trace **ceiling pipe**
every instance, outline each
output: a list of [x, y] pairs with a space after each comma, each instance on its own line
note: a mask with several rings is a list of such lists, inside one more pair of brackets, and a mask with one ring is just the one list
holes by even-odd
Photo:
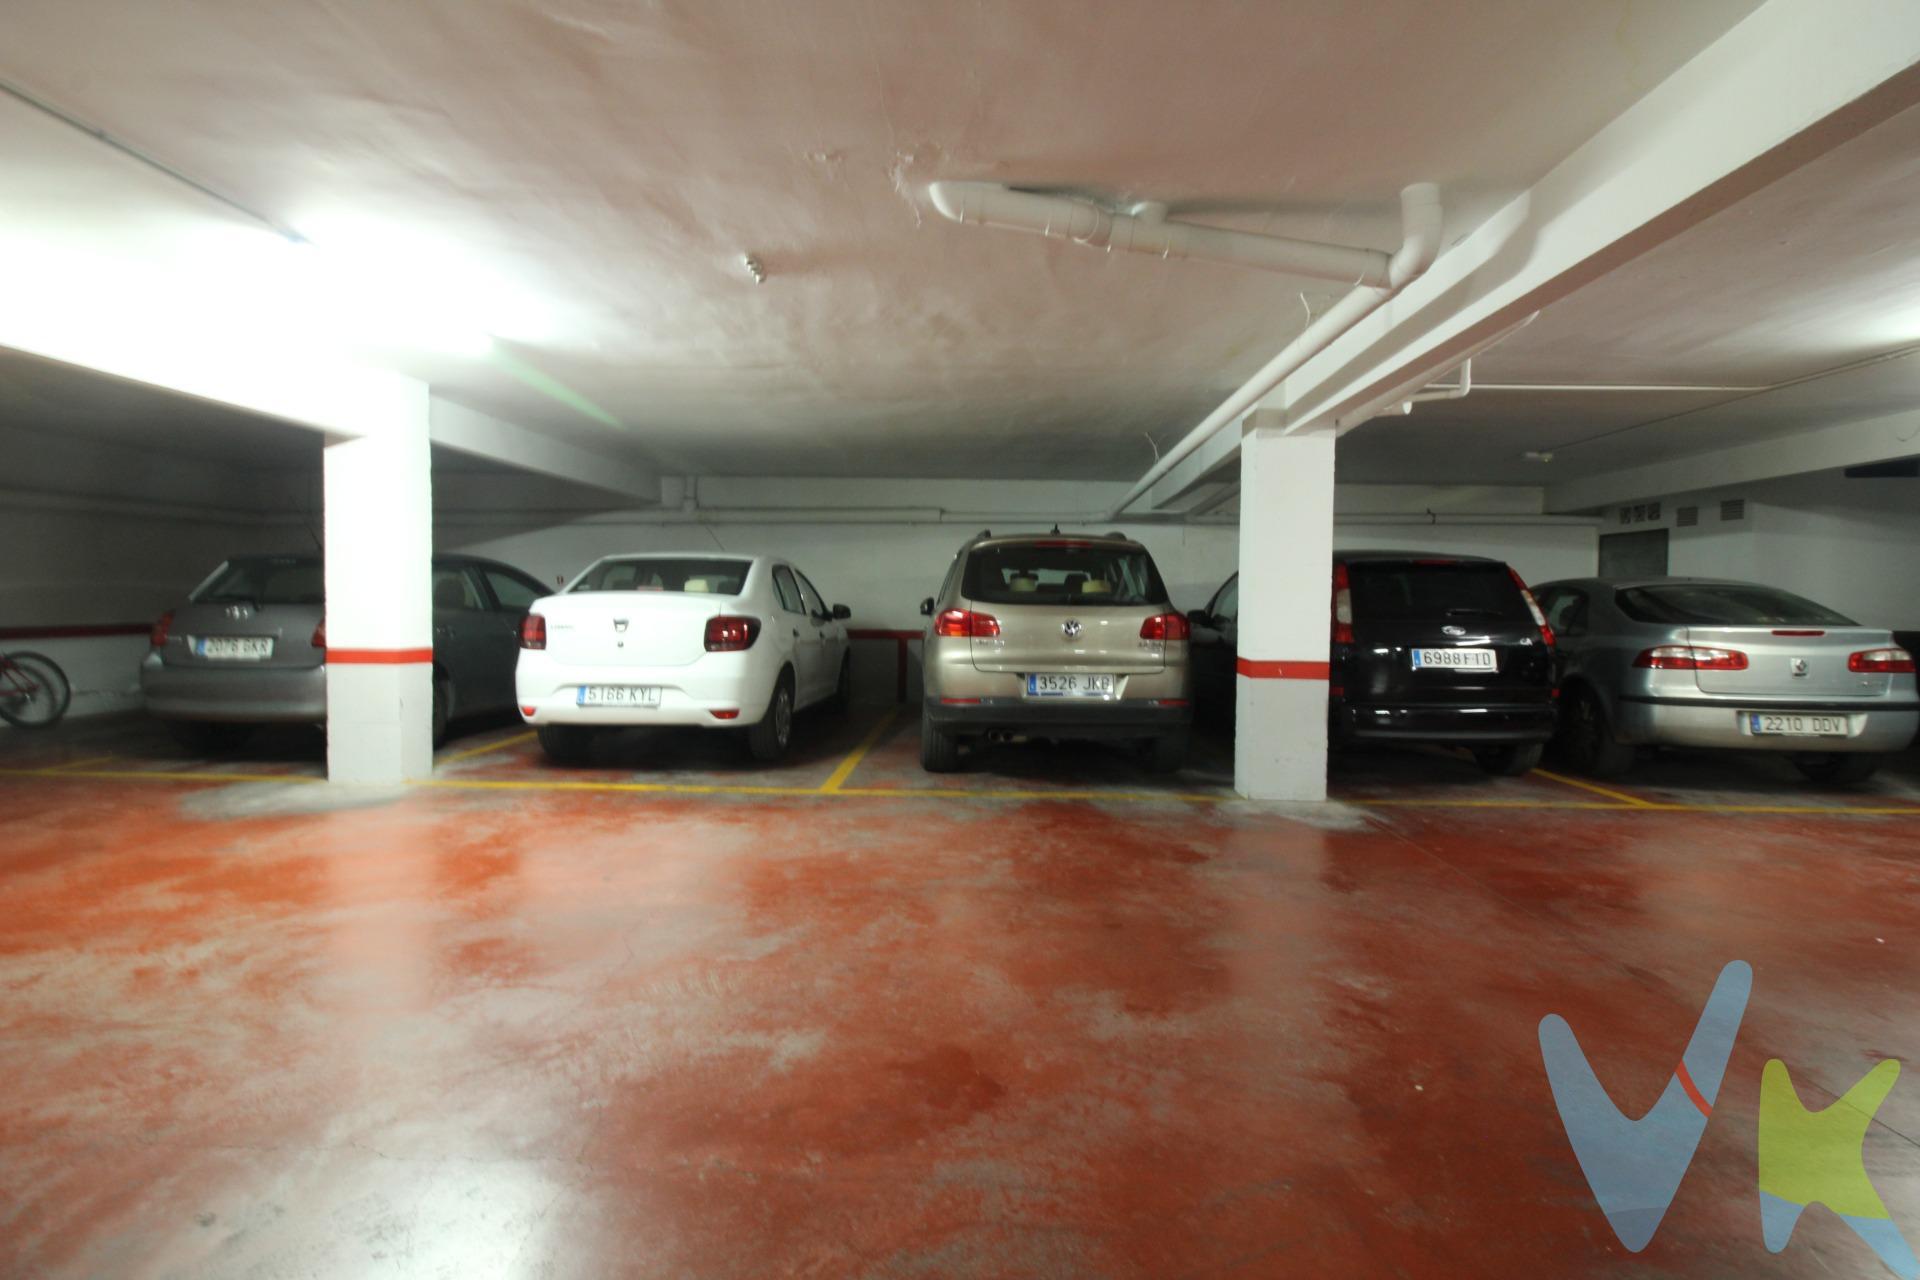
[[1379, 286], [1362, 285], [1351, 290], [1290, 342], [1280, 353], [1168, 451], [1105, 514], [1113, 520], [1222, 428], [1234, 423], [1285, 379], [1427, 271], [1439, 253], [1442, 217], [1438, 186], [1428, 183], [1408, 185], [1402, 192], [1403, 245], [1390, 258], [1385, 282]]
[[1327, 244], [1204, 226], [1167, 218], [1165, 204], [1135, 204], [1131, 213], [1114, 213], [1084, 200], [1017, 190], [996, 183], [941, 181], [930, 184], [927, 191], [935, 208], [950, 221], [1024, 231], [1097, 248], [1230, 264], [1377, 288], [1388, 286], [1391, 267], [1388, 255], [1380, 250]]
[[1459, 365], [1459, 379], [1456, 385], [1436, 387], [1419, 392], [1408, 398], [1407, 404], [1464, 399], [1472, 391], [1471, 366], [1472, 362], [1470, 358]]

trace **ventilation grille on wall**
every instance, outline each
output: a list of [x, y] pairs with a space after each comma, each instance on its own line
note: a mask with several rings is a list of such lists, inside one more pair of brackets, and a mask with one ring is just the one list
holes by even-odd
[[1684, 528], [1697, 526], [1699, 519], [1699, 508], [1695, 506], [1685, 506], [1675, 509], [1675, 526]]
[[1728, 499], [1722, 501], [1720, 505], [1720, 518], [1722, 522], [1733, 521], [1739, 521], [1745, 518], [1746, 508], [1744, 499]]

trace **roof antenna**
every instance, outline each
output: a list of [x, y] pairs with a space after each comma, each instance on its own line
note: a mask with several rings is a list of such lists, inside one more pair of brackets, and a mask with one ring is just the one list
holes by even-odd
[[1058, 535], [1061, 531], [1057, 521], [1051, 531], [1051, 535]]

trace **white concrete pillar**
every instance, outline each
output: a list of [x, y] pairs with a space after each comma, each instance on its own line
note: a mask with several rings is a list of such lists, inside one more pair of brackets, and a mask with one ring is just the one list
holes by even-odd
[[429, 777], [432, 766], [432, 621], [431, 596], [432, 507], [427, 387], [415, 382], [395, 382], [390, 395], [367, 407], [372, 419], [357, 423], [367, 434], [357, 437], [328, 436], [324, 452], [328, 739], [328, 778], [332, 782], [390, 784]]
[[1243, 436], [1241, 456], [1238, 649], [1235, 752], [1235, 790], [1255, 800], [1320, 801], [1326, 798], [1327, 713], [1335, 438], [1331, 429], [1285, 435], [1278, 425], [1261, 425], [1259, 412]]

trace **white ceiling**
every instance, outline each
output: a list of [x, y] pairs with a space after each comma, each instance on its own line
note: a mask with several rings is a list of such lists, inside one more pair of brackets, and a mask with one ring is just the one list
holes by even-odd
[[[593, 0], [323, 0], [301, 3], [10, 0], [0, 74], [414, 292], [437, 290], [506, 339], [506, 351], [605, 409], [613, 426], [538, 391], [500, 363], [414, 359], [443, 393], [519, 422], [683, 470], [710, 473], [1129, 478], [1205, 412], [1288, 339], [1330, 294], [1277, 276], [1089, 251], [944, 223], [923, 203], [933, 178], [987, 178], [1167, 200], [1184, 216], [1391, 248], [1396, 189], [1418, 179], [1443, 185], [1452, 237], [1461, 234], [1753, 8], [1753, 0], [1349, 4], [1341, 0], [1183, 6], [1097, 0], [955, 5]], [[1766, 216], [1723, 215], [1732, 243], [1706, 263], [1668, 248], [1565, 303], [1483, 362], [1483, 380], [1774, 381], [1870, 345], [1787, 303], [1810, 297], [1828, 315], [1860, 305], [1859, 269], [1875, 250], [1907, 263], [1910, 233], [1894, 224], [1899, 181], [1847, 192], [1846, 237], [1805, 234], [1837, 195], [1816, 185]], [[39, 195], [47, 217], [162, 218], [149, 174], [117, 197], [43, 164]], [[1556, 399], [1520, 413], [1583, 431], [1619, 425], [1639, 408]], [[1384, 479], [1407, 455], [1388, 448], [1375, 475], [1362, 442], [1385, 436], [1377, 423], [1348, 438], [1345, 478]], [[1417, 414], [1512, 416], [1492, 394]], [[744, 250], [763, 258], [771, 278], [756, 287], [737, 260]], [[1897, 141], [1864, 164], [1913, 168]]]

